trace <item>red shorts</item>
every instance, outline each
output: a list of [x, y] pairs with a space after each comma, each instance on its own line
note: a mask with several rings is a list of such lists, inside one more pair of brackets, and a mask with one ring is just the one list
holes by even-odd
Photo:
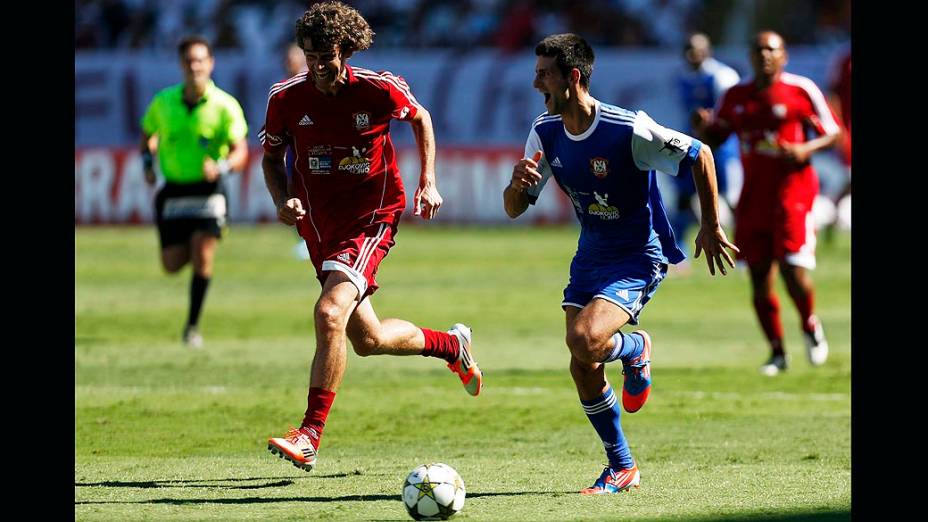
[[739, 258], [752, 265], [776, 260], [813, 270], [816, 265], [815, 250], [816, 243], [815, 222], [812, 210], [818, 190], [818, 181], [813, 171], [810, 175], [791, 174], [774, 191], [765, 186], [756, 191], [745, 182], [735, 215], [735, 243], [740, 250]]
[[377, 222], [363, 227], [348, 235], [351, 237], [319, 241], [317, 236], [311, 234], [309, 239], [304, 238], [319, 280], [324, 283], [329, 271], [339, 271], [345, 273], [359, 290], [359, 301], [375, 292], [378, 288], [375, 278], [380, 263], [395, 243], [394, 239], [397, 229], [395, 223], [385, 222]]

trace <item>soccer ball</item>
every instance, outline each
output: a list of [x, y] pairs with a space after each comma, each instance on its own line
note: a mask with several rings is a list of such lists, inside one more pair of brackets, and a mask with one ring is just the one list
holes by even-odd
[[418, 466], [410, 472], [403, 483], [402, 496], [404, 504], [410, 516], [416, 520], [446, 520], [462, 509], [465, 501], [465, 485], [459, 474], [450, 466], [440, 463], [434, 463]]

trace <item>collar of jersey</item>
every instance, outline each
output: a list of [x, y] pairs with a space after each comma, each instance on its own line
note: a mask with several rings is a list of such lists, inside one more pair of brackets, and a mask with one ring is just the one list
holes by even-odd
[[579, 135], [573, 135], [564, 127], [564, 132], [567, 137], [573, 141], [582, 141], [589, 137], [596, 129], [600, 120], [601, 110], [599, 100], [594, 98], [594, 109], [595, 113], [594, 120], [586, 131]]
[[347, 73], [347, 80], [346, 84], [349, 85], [354, 83], [358, 81], [358, 80], [355, 75], [351, 66], [346, 62], [345, 65]]
[[[198, 105], [205, 102], [209, 100], [211, 94], [216, 89], [214, 81], [211, 79], [208, 83], [206, 88], [203, 94], [197, 102], [197, 106]], [[181, 82], [179, 91], [180, 99], [181, 103], [184, 103], [184, 84]]]

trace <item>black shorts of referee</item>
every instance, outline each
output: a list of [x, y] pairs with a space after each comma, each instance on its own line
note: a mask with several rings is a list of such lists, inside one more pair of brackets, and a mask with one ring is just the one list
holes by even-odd
[[213, 182], [201, 182], [185, 184], [167, 183], [158, 191], [155, 200], [155, 214], [162, 249], [175, 245], [188, 243], [195, 232], [201, 231], [220, 239], [228, 220], [227, 195], [223, 177]]

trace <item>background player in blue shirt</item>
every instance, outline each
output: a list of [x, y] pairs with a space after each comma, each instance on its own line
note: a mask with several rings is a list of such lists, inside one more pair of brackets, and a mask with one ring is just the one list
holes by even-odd
[[533, 86], [543, 94], [547, 112], [536, 119], [528, 136], [524, 159], [520, 160], [503, 195], [505, 210], [512, 219], [520, 216], [535, 200], [552, 177], [571, 200], [582, 228], [562, 305], [567, 319], [566, 341], [571, 354], [570, 370], [584, 410], [603, 442], [609, 463], [595, 483], [581, 494], [615, 493], [640, 484], [640, 474], [622, 430], [616, 397], [605, 376], [605, 363], [621, 360], [625, 377], [621, 404], [630, 413], [640, 410], [650, 393], [651, 339], [643, 330], [624, 335], [619, 329], [627, 323], [638, 324], [638, 315], [667, 272], [667, 263], [677, 263], [686, 258], [676, 244], [656, 183], [655, 171], [693, 176], [701, 205], [701, 226], [696, 239], [696, 258], [704, 249], [711, 275], [717, 268], [726, 275], [723, 259], [731, 268], [735, 265], [724, 247], [737, 251], [719, 224], [715, 174], [711, 149], [687, 135], [660, 126], [642, 111], [636, 113], [595, 100], [588, 92], [594, 57], [592, 48], [580, 37], [571, 33], [545, 37], [536, 47], [536, 74]]
[[[693, 33], [687, 40], [684, 50], [685, 66], [676, 79], [679, 94], [687, 119], [699, 109], [711, 109], [715, 107], [718, 100], [726, 90], [740, 81], [740, 77], [735, 70], [712, 57], [711, 43], [707, 35], [700, 33]], [[729, 186], [740, 187], [741, 174], [737, 136], [733, 133], [727, 140], [713, 150], [718, 192], [723, 202], [733, 207], [738, 195], [729, 196]], [[686, 253], [685, 241], [687, 229], [697, 221], [691, 205], [696, 189], [691, 176], [677, 176], [672, 178], [676, 189], [672, 226], [677, 236], [677, 245]], [[692, 136], [693, 132], [691, 127], [684, 130]]]

